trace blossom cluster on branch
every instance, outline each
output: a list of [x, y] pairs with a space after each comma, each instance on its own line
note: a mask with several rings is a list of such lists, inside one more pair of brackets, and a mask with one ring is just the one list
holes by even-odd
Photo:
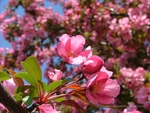
[[[15, 86], [17, 86], [10, 89], [11, 94], [23, 108], [27, 108], [28, 111], [34, 111], [45, 112], [50, 110], [65, 112], [85, 112], [97, 112], [116, 113], [120, 112], [127, 113], [144, 113], [149, 112], [150, 108], [149, 92], [150, 84], [150, 4], [150, 0], [46, 0], [9, 0], [6, 10], [0, 15], [0, 30], [4, 38], [10, 43], [12, 48], [0, 48], [0, 68], [2, 75], [9, 74], [13, 80], [7, 80], [8, 76], [1, 79], [3, 85], [8, 88], [9, 87], [7, 82], [14, 81]], [[31, 73], [26, 70], [25, 63], [37, 59], [40, 66], [47, 65], [43, 75], [48, 81], [46, 86], [40, 77], [34, 81], [29, 76]], [[44, 7], [47, 2], [58, 4], [63, 9], [63, 15], [56, 12], [50, 7]], [[17, 9], [21, 7], [25, 11], [22, 16], [17, 13]], [[52, 87], [54, 83], [57, 87], [52, 90], [45, 88], [47, 86]], [[26, 80], [32, 87], [28, 87], [28, 84], [24, 85], [22, 79]], [[57, 99], [59, 95], [63, 96], [59, 101], [55, 102], [55, 95]], [[32, 103], [31, 107], [26, 103], [30, 100]], [[11, 70], [18, 70], [19, 74], [15, 72]], [[26, 72], [20, 71], [24, 68]], [[63, 106], [66, 105], [64, 110], [62, 111]], [[31, 95], [34, 91], [36, 95]], [[19, 80], [15, 78], [13, 77], [19, 77]], [[24, 86], [27, 88], [18, 88]], [[110, 109], [102, 109], [106, 107]], [[74, 97], [78, 98], [76, 101]], [[22, 64], [21, 61], [25, 61]], [[38, 101], [37, 97], [40, 97]]]

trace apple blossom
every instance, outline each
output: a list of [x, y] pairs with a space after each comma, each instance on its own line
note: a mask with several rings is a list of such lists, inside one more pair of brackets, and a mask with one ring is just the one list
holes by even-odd
[[110, 79], [107, 73], [103, 72], [99, 72], [99, 73], [91, 75], [88, 80], [87, 86], [86, 89], [86, 95], [89, 100], [93, 103], [97, 105], [100, 104], [111, 104], [115, 102], [114, 98], [119, 94], [120, 90], [120, 88], [116, 80], [114, 80]]
[[[114, 87], [116, 85], [111, 85], [107, 82], [115, 81], [111, 79], [117, 79], [122, 89], [120, 94], [117, 98], [116, 105], [126, 105], [130, 99], [130, 101], [134, 101], [136, 105], [141, 104], [145, 107], [137, 106], [137, 109], [131, 110], [117, 106], [121, 111], [119, 112], [133, 112], [139, 110], [146, 113], [146, 110], [150, 110], [149, 93], [149, 89], [147, 89], [150, 79], [149, 73], [150, 67], [149, 57], [150, 55], [150, 39], [149, 41], [150, 33], [150, 0], [46, 0], [48, 1], [40, 0], [9, 0], [6, 10], [0, 15], [0, 31], [2, 32], [2, 36], [11, 44], [12, 50], [11, 52], [0, 50], [0, 70], [4, 70], [7, 68], [21, 70], [20, 62], [24, 60], [29, 56], [35, 55], [40, 65], [44, 65], [44, 67], [49, 74], [49, 76], [44, 76], [48, 79], [54, 80], [62, 79], [62, 81], [69, 78], [70, 83], [65, 83], [48, 93], [44, 91], [47, 90], [46, 86], [48, 87], [50, 82], [46, 85], [42, 81], [37, 81], [38, 87], [42, 91], [38, 91], [39, 97], [43, 99], [40, 94], [45, 94], [44, 102], [49, 101], [52, 105], [55, 100], [46, 100], [54, 96], [61, 96], [61, 92], [68, 99], [76, 100], [71, 95], [84, 98], [85, 94], [84, 84], [87, 85], [86, 91], [88, 99], [98, 103], [109, 103], [114, 102], [115, 94], [110, 93]], [[60, 13], [54, 12], [55, 8], [51, 8], [51, 2], [49, 5], [47, 1], [56, 3], [64, 11]], [[101, 56], [102, 58], [107, 64], [100, 65], [99, 60], [93, 59], [89, 61], [89, 58], [93, 55]], [[90, 112], [96, 112], [93, 106], [88, 105], [83, 107]], [[76, 83], [78, 87], [72, 86], [72, 92], [68, 93], [66, 87], [71, 87], [72, 83]], [[66, 75], [61, 78], [61, 71], [48, 71], [51, 67], [54, 69], [59, 69]], [[24, 13], [19, 15], [17, 9], [21, 7], [24, 11]], [[62, 107], [58, 101], [57, 106], [59, 110]], [[83, 49], [90, 45], [92, 49]], [[105, 96], [113, 98], [111, 102]], [[54, 46], [55, 46], [59, 43], [57, 47], [58, 55]], [[77, 109], [69, 106], [70, 113], [72, 109]], [[107, 87], [107, 92], [105, 94], [103, 90]], [[33, 98], [33, 103], [37, 104], [34, 97]], [[99, 77], [100, 73], [104, 73], [103, 76]], [[104, 86], [98, 89], [99, 84]], [[103, 94], [105, 98], [99, 99]], [[101, 79], [102, 77], [106, 78], [105, 81]], [[62, 62], [61, 56], [65, 62]], [[51, 84], [48, 89], [51, 90]], [[18, 93], [14, 97], [18, 97]], [[41, 103], [45, 105], [49, 103]], [[22, 107], [27, 107], [25, 106], [21, 104]], [[71, 64], [78, 64], [76, 65], [69, 65]], [[115, 74], [113, 76], [111, 71]], [[40, 106], [42, 106], [39, 99]], [[30, 93], [34, 93], [29, 90]], [[97, 95], [100, 95], [98, 99]], [[55, 81], [53, 86], [55, 86]], [[34, 96], [29, 94], [29, 96]], [[110, 72], [107, 69], [111, 70]], [[61, 35], [65, 33], [65, 35]], [[32, 80], [36, 81], [36, 79]], [[19, 103], [21, 103], [19, 99]]]
[[81, 56], [80, 55], [81, 52], [85, 43], [85, 40], [83, 36], [79, 35], [71, 37], [69, 35], [65, 34], [61, 36], [59, 40], [59, 42], [57, 46], [57, 50], [59, 55], [67, 62], [71, 64], [79, 64], [83, 62], [83, 60]]

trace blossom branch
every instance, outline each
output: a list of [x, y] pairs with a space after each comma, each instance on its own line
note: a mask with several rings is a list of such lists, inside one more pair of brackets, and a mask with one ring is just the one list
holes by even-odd
[[0, 102], [12, 113], [28, 113], [25, 109], [18, 104], [15, 100], [4, 87], [1, 82], [0, 84]]

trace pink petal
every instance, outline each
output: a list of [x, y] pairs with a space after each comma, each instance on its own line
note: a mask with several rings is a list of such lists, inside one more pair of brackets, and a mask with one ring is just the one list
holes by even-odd
[[99, 71], [107, 73], [109, 76], [110, 78], [112, 76], [113, 72], [112, 71], [108, 71], [105, 67], [106, 66], [102, 66], [101, 70]]
[[57, 46], [57, 51], [60, 56], [67, 62], [68, 60], [67, 54], [66, 53], [65, 48], [63, 44], [64, 43], [59, 42]]
[[83, 36], [79, 35], [72, 37], [71, 38], [71, 45], [72, 49], [71, 47], [72, 51], [74, 51], [76, 53], [77, 53], [81, 52], [85, 43], [85, 38]]
[[71, 39], [68, 39], [68, 40], [65, 45], [66, 54], [67, 53], [71, 54], [70, 53], [74, 51], [72, 50], [71, 49], [71, 45], [72, 47], [71, 43]]
[[63, 43], [64, 46], [70, 38], [70, 36], [66, 34], [63, 34], [59, 39], [59, 41]]
[[96, 81], [98, 81], [101, 80], [99, 81], [103, 80], [107, 80], [109, 77], [107, 73], [103, 72], [98, 72], [97, 76]]
[[114, 98], [111, 97], [106, 95], [94, 95], [94, 98], [99, 102], [97, 103], [104, 104], [110, 104], [114, 103], [115, 99], [114, 101]]
[[110, 79], [108, 80], [107, 81], [103, 90], [101, 90], [100, 94], [104, 94], [109, 96], [112, 97], [116, 97], [120, 92], [120, 87], [117, 82], [118, 81]]
[[84, 60], [85, 59], [81, 56], [76, 56], [78, 57], [71, 58], [72, 63], [70, 64], [75, 64], [76, 65], [81, 64]]
[[40, 112], [41, 113], [60, 113], [60, 111], [55, 110], [57, 109], [53, 109], [53, 107], [49, 104], [43, 104], [39, 106]]

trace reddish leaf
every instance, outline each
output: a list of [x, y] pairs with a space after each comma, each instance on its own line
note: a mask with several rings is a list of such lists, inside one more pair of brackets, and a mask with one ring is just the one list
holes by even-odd
[[86, 100], [85, 94], [86, 96], [85, 91], [86, 90], [83, 90], [75, 93], [74, 94], [73, 96], [81, 98], [82, 100]]
[[14, 83], [15, 81], [16, 86], [24, 86], [24, 83], [22, 79], [18, 77], [15, 77], [13, 76], [17, 73], [10, 69], [8, 70], [9, 72], [12, 76]]
[[1, 64], [0, 67], [0, 71], [3, 70], [3, 66]]
[[69, 88], [77, 90], [83, 89], [80, 85], [76, 84], [70, 84], [72, 85], [68, 85], [67, 88]]

